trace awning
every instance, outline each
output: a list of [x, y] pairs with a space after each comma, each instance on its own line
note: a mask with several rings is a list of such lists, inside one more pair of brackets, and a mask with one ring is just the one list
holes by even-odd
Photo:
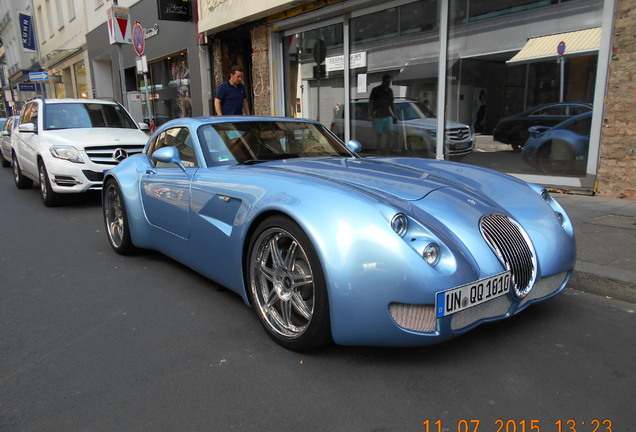
[[506, 63], [536, 61], [556, 57], [560, 55], [583, 54], [582, 53], [598, 51], [600, 45], [601, 33], [601, 27], [588, 29], [530, 38], [522, 49], [511, 59]]

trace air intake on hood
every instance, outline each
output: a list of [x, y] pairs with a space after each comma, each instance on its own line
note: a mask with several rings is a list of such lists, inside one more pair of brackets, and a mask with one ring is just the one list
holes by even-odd
[[537, 267], [536, 258], [529, 238], [521, 226], [505, 215], [497, 214], [489, 214], [482, 217], [480, 223], [480, 228], [483, 236], [494, 251], [504, 266], [511, 272], [513, 291], [517, 298], [523, 298], [530, 292], [536, 279]]

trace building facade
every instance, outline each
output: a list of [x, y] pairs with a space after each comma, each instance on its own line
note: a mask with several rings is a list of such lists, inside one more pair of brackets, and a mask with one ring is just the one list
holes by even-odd
[[[242, 66], [252, 112], [261, 115], [277, 115], [317, 119], [345, 139], [357, 139], [377, 152], [367, 110], [370, 94], [386, 74], [390, 77], [399, 119], [385, 152], [409, 152], [430, 147], [427, 157], [448, 158], [456, 131], [469, 129], [476, 144], [474, 150], [462, 158], [463, 162], [497, 169], [523, 179], [562, 190], [636, 199], [634, 128], [631, 120], [634, 109], [634, 32], [636, 8], [630, 0], [464, 0], [319, 0], [313, 1], [275, 0], [247, 3], [234, 0], [119, 0], [116, 6], [112, 0], [35, 0], [19, 8], [0, 8], [2, 37], [5, 45], [4, 95], [18, 109], [21, 102], [44, 92], [50, 97], [112, 97], [123, 102], [137, 120], [160, 124], [174, 117], [212, 115], [215, 90], [227, 78], [232, 65]], [[572, 128], [573, 139], [548, 145], [540, 165], [526, 155], [529, 151], [496, 140], [499, 121], [531, 108], [552, 103], [587, 104], [592, 111]], [[144, 44], [142, 56], [129, 44], [112, 44], [109, 38], [109, 12], [114, 6], [127, 9], [129, 25], [140, 24]], [[37, 29], [36, 51], [9, 48], [20, 35], [17, 11], [31, 16]], [[49, 78], [32, 93], [18, 91], [18, 83], [29, 83], [29, 71], [47, 71]], [[418, 124], [421, 131], [416, 140], [406, 129]]]

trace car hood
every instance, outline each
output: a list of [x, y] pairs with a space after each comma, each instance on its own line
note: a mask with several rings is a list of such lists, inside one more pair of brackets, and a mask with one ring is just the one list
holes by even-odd
[[[406, 120], [403, 122], [407, 125], [415, 127], [419, 127], [430, 130], [434, 130], [437, 129], [437, 118], [415, 118], [417, 119]], [[464, 124], [449, 120], [445, 122], [446, 129], [460, 128], [465, 127], [469, 127], [465, 124]]]
[[39, 134], [51, 145], [69, 145], [79, 149], [86, 147], [107, 146], [131, 144], [144, 146], [148, 138], [146, 134], [138, 129], [110, 128], [79, 128], [75, 129], [64, 129], [43, 131]]
[[326, 182], [335, 183], [345, 187], [351, 187], [371, 193], [375, 191], [383, 195], [388, 194], [400, 199], [409, 201], [418, 200], [424, 197], [434, 190], [451, 185], [449, 181], [434, 175], [424, 169], [405, 166], [392, 162], [392, 158], [380, 158], [356, 159], [351, 158], [347, 159], [313, 159], [291, 160], [270, 163], [259, 165], [259, 169], [282, 171], [286, 171], [290, 174], [309, 176]]

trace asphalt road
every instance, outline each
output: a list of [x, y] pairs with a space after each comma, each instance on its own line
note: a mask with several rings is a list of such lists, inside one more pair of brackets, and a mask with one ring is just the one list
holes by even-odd
[[111, 250], [104, 233], [99, 196], [92, 195], [53, 209], [43, 207], [37, 190], [16, 190], [9, 169], [0, 169], [0, 197], [0, 431], [283, 431], [566, 432], [636, 431], [634, 355], [636, 351], [636, 305], [568, 289], [554, 300], [533, 306], [510, 320], [483, 326], [449, 343], [416, 349], [394, 349], [332, 346], [302, 354], [286, 351], [268, 338], [251, 310], [238, 297], [175, 262], [151, 251], [132, 257], [120, 257]]

